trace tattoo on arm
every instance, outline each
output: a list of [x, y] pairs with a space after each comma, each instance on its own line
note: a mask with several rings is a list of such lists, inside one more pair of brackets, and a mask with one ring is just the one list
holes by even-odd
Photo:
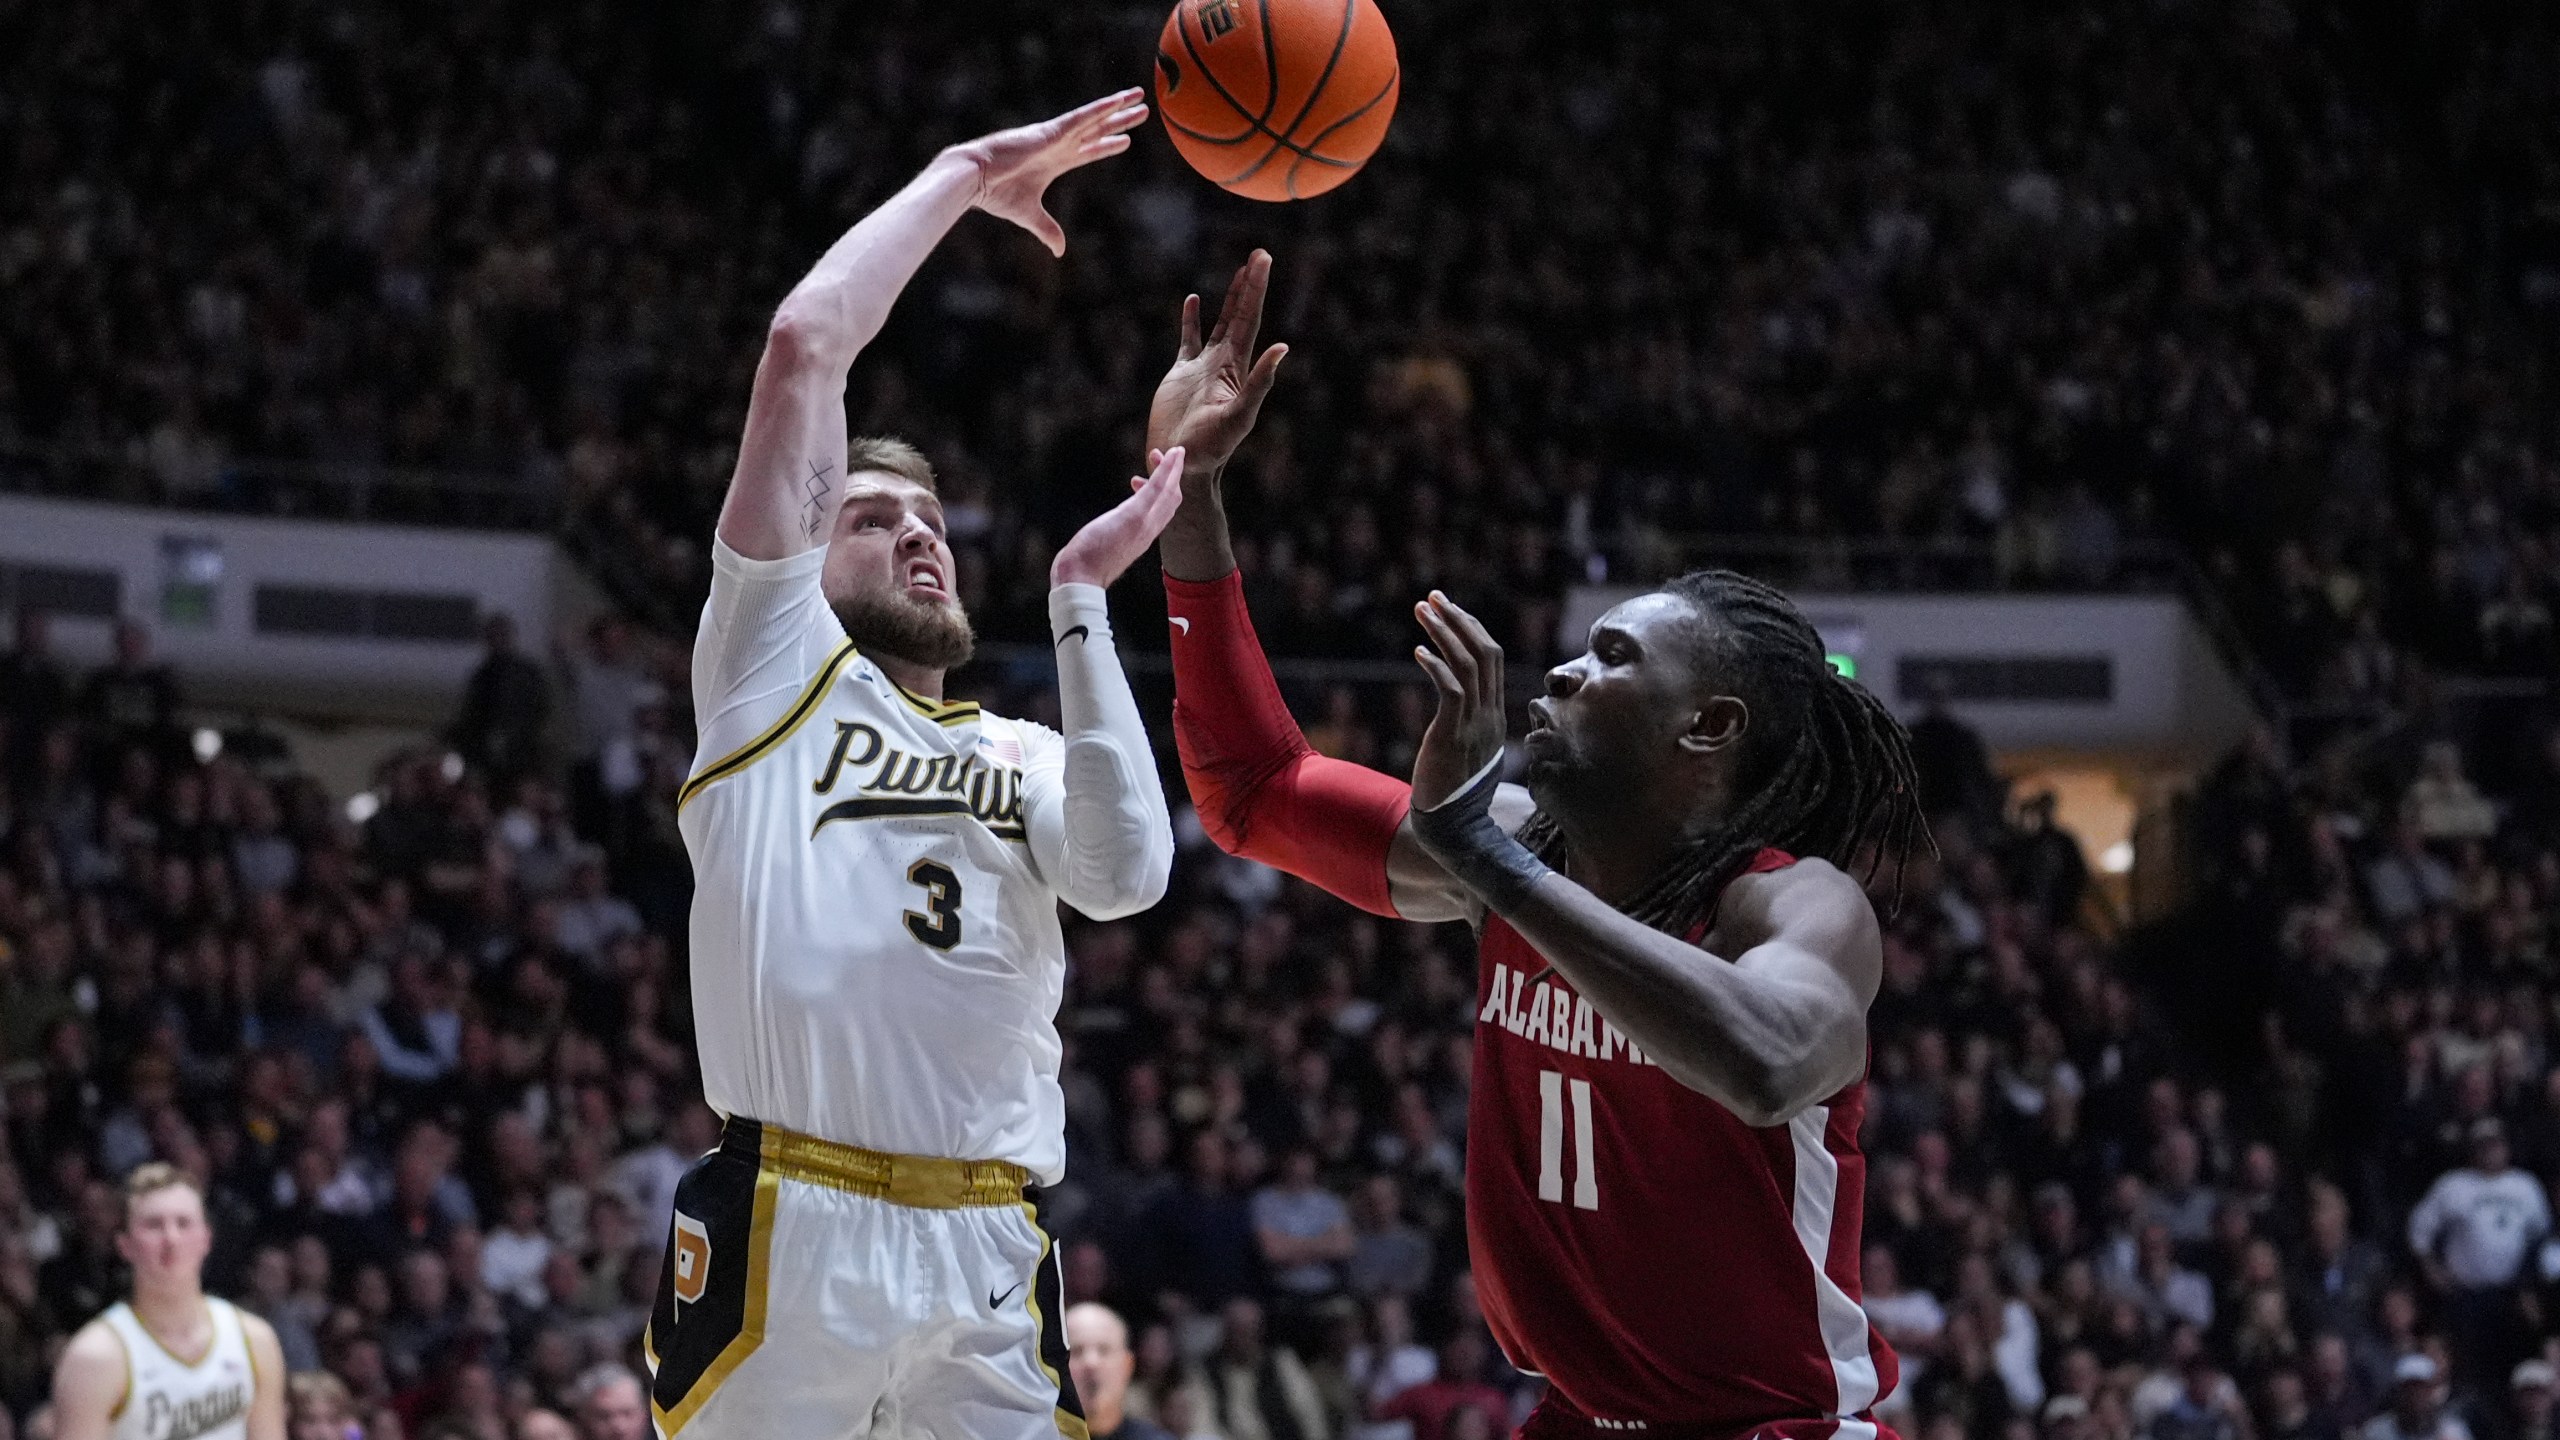
[[805, 528], [808, 538], [815, 540], [823, 529], [826, 518], [825, 504], [831, 492], [828, 482], [831, 467], [819, 461], [810, 460], [810, 472], [804, 483], [807, 502], [805, 508]]

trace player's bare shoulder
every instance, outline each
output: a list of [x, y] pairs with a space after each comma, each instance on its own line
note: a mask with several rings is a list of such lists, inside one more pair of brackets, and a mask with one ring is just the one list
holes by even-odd
[[1871, 999], [1879, 980], [1881, 963], [1881, 927], [1865, 888], [1856, 878], [1824, 858], [1803, 858], [1778, 868], [1743, 874], [1723, 891], [1714, 929], [1704, 940], [1710, 951], [1739, 958], [1764, 947], [1779, 946], [1825, 961], [1853, 983], [1863, 999]]
[[130, 1386], [131, 1360], [121, 1338], [103, 1315], [87, 1322], [72, 1337], [57, 1360], [54, 1377], [54, 1401], [64, 1418], [86, 1418], [100, 1424], [111, 1418]]

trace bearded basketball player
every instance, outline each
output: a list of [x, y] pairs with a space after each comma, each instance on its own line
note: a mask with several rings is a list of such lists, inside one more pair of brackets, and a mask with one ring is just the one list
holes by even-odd
[[1185, 302], [1180, 349], [1151, 409], [1151, 443], [1186, 448], [1185, 500], [1160, 546], [1173, 625], [1177, 744], [1203, 826], [1222, 847], [1291, 872], [1379, 915], [1468, 921], [1480, 931], [1478, 1008], [1466, 1162], [1467, 1230], [1483, 1310], [1506, 1355], [1550, 1385], [1523, 1432], [1533, 1438], [1644, 1434], [1660, 1440], [1874, 1440], [1873, 1402], [1895, 1384], [1896, 1359], [1859, 1308], [1866, 1013], [1880, 982], [1880, 927], [1861, 884], [1844, 870], [1865, 850], [1900, 850], [1922, 836], [1905, 732], [1870, 694], [1831, 669], [1815, 630], [1779, 592], [1728, 571], [1697, 572], [1614, 608], [1591, 628], [1587, 652], [1547, 673], [1525, 740], [1526, 788], [1498, 783], [1505, 733], [1502, 651], [1473, 617], [1437, 590], [1417, 605], [1419, 663], [1439, 697], [1409, 784], [1313, 753], [1285, 708], [1247, 616], [1219, 499], [1219, 470], [1251, 427], [1284, 351], [1254, 352], [1270, 257], [1257, 251], [1233, 282], [1216, 327], [1202, 338], [1197, 297]]
[[1155, 540], [1179, 499], [1180, 455], [1166, 456], [1125, 502], [1078, 531], [1053, 561], [1050, 609], [1065, 735], [946, 697], [944, 680], [972, 651], [932, 468], [903, 442], [848, 439], [843, 394], [851, 367], [929, 251], [972, 208], [1011, 221], [1060, 252], [1066, 239], [1042, 198], [1063, 173], [1119, 152], [1146, 112], [1135, 90], [950, 149], [834, 245], [780, 305], [757, 369], [736, 467], [715, 534], [713, 577], [692, 660], [701, 749], [677, 803], [697, 882], [690, 927], [693, 997], [707, 1100], [727, 1118], [721, 1146], [682, 1178], [647, 1344], [660, 1434], [748, 1440], [844, 1440], [876, 1433], [984, 1440], [1087, 1435], [1067, 1370], [1058, 1264], [1024, 1189], [1058, 1180], [1065, 1162], [1057, 1011], [1065, 968], [1058, 902], [1098, 919], [1132, 915], [1163, 895], [1173, 839], [1150, 745], [1113, 647], [1104, 589]]
[[285, 1440], [285, 1364], [279, 1340], [267, 1322], [203, 1291], [200, 1275], [213, 1240], [200, 1189], [183, 1172], [156, 1162], [138, 1167], [127, 1180], [124, 1221], [116, 1246], [133, 1271], [133, 1292], [73, 1336], [57, 1365], [54, 1396], [57, 1440]]

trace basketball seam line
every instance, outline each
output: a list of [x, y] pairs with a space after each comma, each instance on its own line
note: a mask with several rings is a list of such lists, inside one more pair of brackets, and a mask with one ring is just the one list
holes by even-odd
[[1395, 90], [1400, 79], [1400, 66], [1377, 94], [1352, 111], [1340, 117], [1308, 142], [1309, 152], [1293, 161], [1287, 176], [1287, 185], [1292, 199], [1297, 198], [1295, 180], [1298, 165], [1308, 159], [1339, 168], [1353, 168], [1355, 162], [1339, 160], [1313, 153], [1313, 149], [1333, 133], [1363, 116]]
[[[1304, 120], [1327, 86], [1356, 21], [1358, 0], [1344, 0], [1343, 17], [1332, 52], [1297, 114], [1282, 131], [1273, 132], [1278, 143], [1244, 171], [1226, 183], [1240, 183], [1259, 173], [1285, 146], [1301, 160], [1313, 158], [1310, 151], [1294, 144], [1286, 138]], [[1266, 56], [1272, 54], [1267, 35], [1270, 0], [1260, 0], [1266, 28]], [[1276, 109], [1276, 57], [1273, 61], [1272, 98]]]
[[[1177, 27], [1186, 51], [1203, 77], [1238, 116], [1246, 116], [1247, 112], [1240, 102], [1207, 67], [1185, 26], [1180, 24], [1177, 11]], [[1265, 122], [1253, 121], [1250, 131], [1233, 139], [1214, 143], [1233, 144], [1257, 134], [1272, 138], [1275, 150], [1285, 148], [1321, 163], [1339, 166], [1350, 163], [1313, 155], [1271, 130]], [[1234, 183], [1259, 170], [1271, 157], [1267, 154], [1240, 175], [1216, 182], [1222, 185]], [[1184, 127], [1176, 127], [1197, 138], [1208, 139]], [[1168, 126], [1175, 125], [1168, 114]]]
[[[1191, 36], [1181, 10], [1176, 11], [1177, 30], [1185, 49], [1204, 80], [1224, 99], [1239, 117], [1249, 117], [1249, 112], [1206, 64]], [[1268, 129], [1266, 108], [1265, 119], [1251, 119], [1251, 129], [1240, 140], [1257, 133], [1271, 137], [1276, 146], [1288, 145], [1287, 139]], [[1257, 169], [1269, 159], [1267, 155], [1252, 168]], [[1218, 181], [1223, 185], [1233, 181]], [[1168, 114], [1168, 124], [1172, 123]]]
[[1277, 57], [1271, 23], [1271, 0], [1255, 0], [1262, 35], [1266, 66], [1266, 103], [1263, 113], [1257, 120], [1257, 125], [1266, 125], [1271, 115], [1276, 109], [1278, 97], [1278, 80]]

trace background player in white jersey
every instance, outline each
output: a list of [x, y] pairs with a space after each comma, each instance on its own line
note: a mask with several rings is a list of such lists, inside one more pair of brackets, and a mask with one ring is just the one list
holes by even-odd
[[117, 1237], [118, 1251], [133, 1269], [133, 1294], [93, 1320], [72, 1337], [58, 1363], [53, 1386], [57, 1440], [285, 1440], [285, 1365], [279, 1340], [268, 1323], [202, 1291], [201, 1271], [212, 1242], [201, 1193], [181, 1171], [156, 1163], [139, 1167], [127, 1181], [124, 1225]]
[[833, 246], [777, 311], [756, 376], [739, 458], [717, 529], [714, 577], [692, 664], [701, 747], [678, 807], [698, 883], [690, 928], [697, 1035], [708, 1101], [727, 1117], [721, 1147], [683, 1178], [649, 1338], [653, 1414], [664, 1435], [826, 1440], [877, 1433], [989, 1440], [1087, 1433], [1066, 1371], [1057, 1267], [1024, 1191], [1063, 1172], [1063, 1109], [1054, 1018], [1065, 970], [1058, 901], [1099, 919], [1134, 914], [1160, 899], [1170, 872], [1172, 833], [1143, 726], [1112, 647], [1102, 590], [1153, 540], [1180, 501], [1178, 451], [1058, 552], [1050, 603], [1066, 736], [943, 698], [943, 675], [971, 653], [931, 468], [899, 441], [848, 442], [842, 395], [851, 364], [934, 244], [972, 207], [1017, 223], [1061, 253], [1065, 238], [1041, 199], [1057, 175], [1122, 150], [1146, 109], [1130, 89], [1060, 117], [953, 147]]

